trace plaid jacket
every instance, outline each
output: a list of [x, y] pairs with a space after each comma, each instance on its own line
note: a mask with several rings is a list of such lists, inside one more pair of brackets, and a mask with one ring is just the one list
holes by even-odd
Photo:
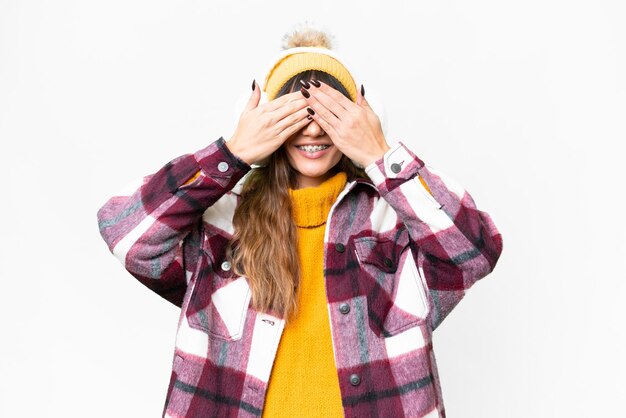
[[[401, 142], [365, 169], [371, 180], [349, 181], [330, 211], [325, 234], [324, 269], [334, 352], [345, 417], [446, 417], [431, 339], [433, 331], [464, 296], [466, 289], [493, 269], [502, 249], [501, 237], [487, 213], [477, 210], [468, 192], [429, 168]], [[221, 138], [200, 151], [173, 159], [155, 174], [145, 177], [134, 192], [110, 198], [98, 212], [99, 229], [110, 249], [132, 275], [150, 289], [181, 308], [172, 371], [163, 412], [163, 417], [259, 417], [262, 413], [268, 381], [284, 324], [282, 319], [249, 308], [250, 292], [246, 279], [235, 275], [225, 256], [226, 245], [233, 235], [232, 217], [239, 198], [242, 178], [251, 168], [229, 152]]]

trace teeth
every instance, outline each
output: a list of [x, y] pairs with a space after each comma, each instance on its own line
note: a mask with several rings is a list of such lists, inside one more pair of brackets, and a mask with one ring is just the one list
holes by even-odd
[[330, 146], [328, 145], [305, 145], [296, 147], [307, 152], [311, 153], [323, 150], [328, 148]]

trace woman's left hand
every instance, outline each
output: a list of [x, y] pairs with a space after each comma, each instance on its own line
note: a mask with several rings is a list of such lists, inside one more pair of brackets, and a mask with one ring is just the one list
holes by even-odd
[[310, 108], [315, 112], [312, 117], [329, 136], [335, 146], [350, 159], [361, 166], [366, 167], [383, 156], [390, 148], [383, 134], [381, 124], [379, 119], [360, 92], [358, 92], [356, 104], [336, 90], [326, 84], [318, 81], [320, 87], [316, 87], [312, 82], [308, 89], [300, 89], [310, 94], [303, 93]]

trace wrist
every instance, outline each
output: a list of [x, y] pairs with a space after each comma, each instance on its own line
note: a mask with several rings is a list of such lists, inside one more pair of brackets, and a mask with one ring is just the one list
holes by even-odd
[[368, 167], [368, 166], [384, 157], [384, 156], [391, 148], [385, 141], [377, 152], [370, 155], [370, 156], [360, 163], [363, 167]]
[[253, 162], [250, 158], [243, 150], [243, 149], [238, 146], [237, 140], [231, 137], [228, 141], [225, 141], [225, 145], [232, 154], [250, 166]]

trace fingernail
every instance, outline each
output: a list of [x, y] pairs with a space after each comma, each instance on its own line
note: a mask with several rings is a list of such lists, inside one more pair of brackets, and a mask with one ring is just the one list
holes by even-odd
[[307, 119], [309, 120], [313, 120], [313, 119], [311, 115], [307, 115]]
[[255, 80], [253, 80], [252, 87], [252, 91], [254, 91], [256, 86], [256, 84]]
[[318, 81], [314, 79], [311, 79], [310, 82], [314, 86], [319, 88], [321, 85], [322, 84]]
[[310, 94], [304, 87], [300, 89], [301, 92], [304, 97], [308, 99], [309, 97], [310, 99]]
[[306, 89], [309, 89], [310, 88], [310, 84], [305, 80], [301, 80], [299, 81], [302, 86]]
[[365, 90], [363, 84], [361, 86], [361, 94], [364, 98], [365, 92]]
[[313, 115], [315, 115], [315, 111], [312, 108], [308, 107], [306, 109], [308, 113], [312, 116]]

